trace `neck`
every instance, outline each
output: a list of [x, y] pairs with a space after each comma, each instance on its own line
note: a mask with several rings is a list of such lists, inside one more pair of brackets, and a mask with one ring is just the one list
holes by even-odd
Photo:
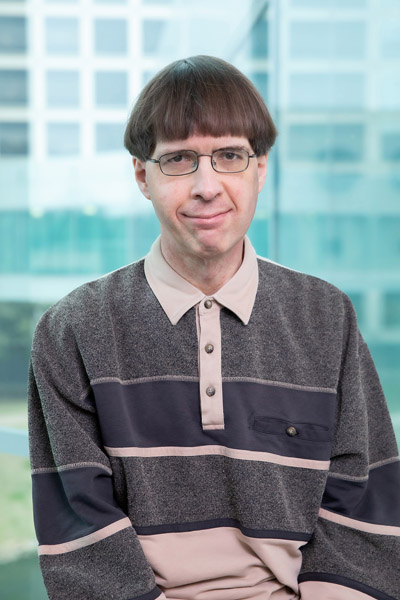
[[208, 296], [212, 295], [222, 288], [234, 275], [241, 265], [243, 259], [244, 243], [240, 244], [229, 252], [229, 256], [224, 254], [211, 257], [200, 257], [195, 255], [181, 254], [172, 252], [167, 244], [163, 244], [163, 240], [161, 238], [161, 248], [163, 256], [167, 263], [182, 277], [198, 289]]

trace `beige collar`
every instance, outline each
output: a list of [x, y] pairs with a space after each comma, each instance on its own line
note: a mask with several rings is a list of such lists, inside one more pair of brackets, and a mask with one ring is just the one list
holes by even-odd
[[[177, 324], [180, 319], [188, 310], [208, 296], [191, 284], [170, 267], [164, 258], [161, 251], [161, 240], [159, 236], [152, 246], [149, 253], [145, 258], [144, 268], [146, 278], [153, 292], [173, 325]], [[212, 296], [218, 303], [232, 311], [247, 325], [249, 321], [254, 304], [258, 286], [258, 267], [256, 253], [249, 239], [245, 237], [244, 256], [241, 266], [232, 278]]]

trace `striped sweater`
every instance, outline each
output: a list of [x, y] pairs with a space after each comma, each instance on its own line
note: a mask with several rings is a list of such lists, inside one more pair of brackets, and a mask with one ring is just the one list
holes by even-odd
[[[220, 425], [205, 427], [202, 392], [199, 388], [199, 317], [204, 297], [172, 323], [146, 277], [143, 259], [75, 290], [44, 314], [35, 331], [30, 372], [29, 415], [35, 525], [44, 580], [51, 600], [269, 600], [339, 600], [400, 600], [400, 470], [397, 447], [383, 394], [369, 351], [359, 332], [353, 308], [347, 296], [327, 282], [254, 257], [259, 281], [248, 323], [224, 305], [223, 296], [209, 299], [218, 305], [221, 353]], [[205, 403], [219, 393], [206, 388]]]

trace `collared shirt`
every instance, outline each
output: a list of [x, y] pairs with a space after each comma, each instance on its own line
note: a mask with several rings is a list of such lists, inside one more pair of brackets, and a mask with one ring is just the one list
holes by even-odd
[[[353, 306], [342, 292], [322, 280], [287, 269], [257, 257], [247, 240], [243, 263], [231, 280], [213, 296], [206, 296], [175, 273], [163, 260], [158, 242], [148, 257], [78, 288], [46, 312], [37, 326], [33, 343], [29, 404], [35, 516], [43, 574], [51, 598], [105, 598], [147, 600], [281, 600], [333, 598], [381, 598], [399, 600], [397, 558], [400, 552], [400, 519], [398, 496], [400, 473], [398, 452], [383, 396], [370, 354], [358, 330]], [[221, 339], [222, 343], [223, 411], [221, 384]]]
[[244, 325], [248, 324], [254, 304], [258, 286], [258, 269], [256, 253], [247, 236], [244, 241], [244, 254], [242, 264], [232, 278], [212, 296], [208, 296], [185, 279], [170, 266], [162, 255], [160, 237], [155, 241], [146, 257], [144, 266], [146, 278], [151, 288], [172, 324], [176, 325], [184, 314], [193, 307], [196, 306], [199, 353], [199, 383], [202, 423], [203, 430], [224, 429], [223, 394], [222, 387], [220, 310], [224, 307], [235, 313]]

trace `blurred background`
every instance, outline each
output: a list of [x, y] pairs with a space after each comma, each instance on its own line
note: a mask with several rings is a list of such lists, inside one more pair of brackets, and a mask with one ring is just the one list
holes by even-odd
[[0, 506], [0, 587], [2, 600], [44, 600], [46, 596], [38, 567], [31, 511], [29, 463], [27, 458], [26, 379], [32, 333], [42, 312], [73, 288], [143, 256], [160, 230], [149, 203], [137, 191], [129, 154], [123, 148], [123, 131], [133, 101], [150, 77], [172, 60], [195, 54], [212, 54], [230, 61], [249, 76], [264, 97], [280, 132], [270, 156], [268, 178], [249, 234], [258, 253], [297, 270], [308, 272], [334, 283], [350, 295], [357, 310], [360, 328], [371, 349], [386, 395], [398, 438], [400, 438], [400, 0], [73, 0], [0, 0]]

